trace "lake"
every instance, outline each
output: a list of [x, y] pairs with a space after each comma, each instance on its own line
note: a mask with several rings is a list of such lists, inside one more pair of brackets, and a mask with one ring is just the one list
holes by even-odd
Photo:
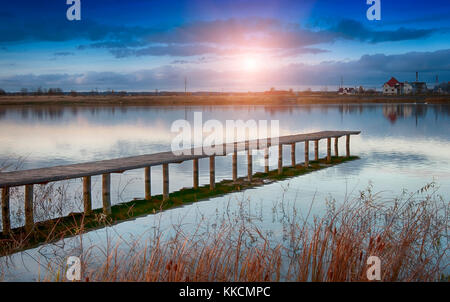
[[[404, 190], [412, 192], [433, 181], [438, 185], [438, 193], [448, 202], [450, 188], [450, 106], [427, 104], [353, 104], [347, 105], [272, 106], [136, 107], [130, 106], [110, 107], [68, 106], [0, 107], [0, 163], [14, 163], [20, 157], [23, 161], [19, 169], [26, 169], [107, 159], [166, 151], [170, 150], [171, 141], [176, 134], [170, 131], [172, 122], [179, 119], [192, 121], [194, 112], [203, 112], [203, 120], [214, 119], [221, 121], [241, 119], [268, 120], [279, 120], [281, 135], [312, 132], [324, 130], [361, 130], [360, 136], [352, 136], [351, 153], [360, 159], [301, 176], [241, 192], [214, 198], [153, 215], [142, 217], [110, 227], [90, 232], [84, 236], [84, 247], [90, 243], [103, 244], [107, 234], [116, 238], [139, 238], [157, 224], [163, 228], [170, 229], [175, 224], [182, 224], [186, 229], [193, 228], [196, 222], [204, 216], [212, 220], [226, 213], [235, 213], [241, 211], [243, 204], [248, 205], [247, 214], [258, 213], [258, 223], [267, 233], [282, 234], [283, 226], [277, 218], [278, 208], [274, 204], [279, 201], [302, 211], [308, 211], [313, 200], [312, 214], [319, 215], [325, 211], [325, 201], [331, 199], [342, 200], [357, 195], [369, 185], [385, 199], [397, 196]], [[60, 244], [36, 248], [13, 255], [11, 259], [14, 265], [5, 271], [4, 280], [36, 280], [42, 272], [38, 270], [36, 259], [52, 259], [41, 255], [66, 254], [81, 246], [76, 238], [68, 238], [65, 245]], [[143, 170], [135, 170], [120, 174], [112, 174], [112, 204], [144, 197]], [[192, 162], [170, 165], [170, 191], [192, 186]], [[216, 181], [231, 178], [232, 168], [230, 156], [216, 158]], [[162, 190], [162, 167], [153, 167], [152, 172], [152, 194], [160, 194]], [[93, 208], [101, 207], [101, 179], [93, 176]], [[200, 161], [200, 185], [209, 183], [208, 158]], [[67, 181], [67, 194], [75, 196], [81, 192], [81, 180]], [[65, 214], [82, 209], [82, 203], [74, 197], [73, 202], [61, 211]], [[238, 159], [238, 176], [246, 176], [246, 157], [242, 154]], [[264, 171], [263, 155], [254, 156], [253, 172]], [[297, 143], [297, 161], [303, 161], [303, 143]], [[284, 165], [290, 165], [290, 148], [286, 147], [284, 151]], [[325, 156], [326, 144], [322, 141], [320, 147], [320, 157]], [[345, 151], [345, 139], [340, 139], [340, 153]], [[313, 155], [312, 144], [310, 150]]]

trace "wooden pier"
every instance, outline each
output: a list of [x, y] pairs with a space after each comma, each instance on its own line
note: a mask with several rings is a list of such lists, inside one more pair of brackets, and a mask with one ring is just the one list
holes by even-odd
[[[1, 202], [2, 216], [2, 229], [4, 234], [8, 234], [11, 230], [9, 202], [9, 188], [19, 186], [25, 186], [24, 208], [25, 212], [25, 229], [31, 233], [34, 227], [33, 204], [33, 185], [78, 178], [82, 179], [83, 187], [84, 212], [88, 215], [92, 212], [91, 183], [91, 176], [102, 175], [102, 190], [103, 212], [106, 216], [111, 214], [111, 198], [110, 200], [111, 173], [122, 173], [129, 170], [144, 169], [145, 199], [149, 200], [151, 196], [151, 166], [163, 165], [163, 199], [167, 200], [169, 196], [169, 164], [177, 164], [189, 160], [193, 160], [193, 188], [199, 188], [199, 173], [198, 160], [202, 158], [209, 158], [210, 173], [210, 190], [215, 189], [215, 156], [225, 156], [232, 152], [232, 175], [233, 181], [237, 181], [237, 151], [247, 151], [248, 181], [252, 182], [252, 151], [265, 149], [265, 172], [269, 172], [269, 147], [278, 145], [278, 173], [283, 174], [283, 146], [288, 144], [291, 148], [291, 165], [296, 166], [295, 147], [297, 143], [305, 143], [305, 157], [304, 164], [307, 168], [309, 161], [309, 143], [314, 141], [314, 159], [319, 160], [319, 140], [327, 139], [327, 161], [331, 162], [331, 141], [334, 137], [334, 146], [335, 156], [339, 156], [338, 139], [346, 136], [346, 156], [350, 157], [350, 135], [359, 135], [361, 131], [323, 131], [315, 133], [300, 134], [240, 142], [228, 143], [217, 146], [191, 149], [181, 155], [176, 155], [170, 151], [144, 155], [92, 162], [43, 168], [0, 173]], [[220, 152], [211, 153], [212, 148], [223, 150]]]

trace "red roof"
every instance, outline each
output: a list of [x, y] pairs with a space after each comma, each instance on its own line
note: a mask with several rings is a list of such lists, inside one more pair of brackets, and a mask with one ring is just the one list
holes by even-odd
[[399, 84], [401, 83], [396, 79], [394, 77], [390, 77], [392, 78], [387, 82], [384, 84], [387, 84], [392, 87], [394, 87]]

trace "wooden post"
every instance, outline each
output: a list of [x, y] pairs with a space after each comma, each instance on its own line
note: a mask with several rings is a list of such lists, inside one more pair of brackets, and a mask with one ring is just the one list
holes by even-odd
[[346, 135], [346, 156], [349, 157], [350, 157], [350, 135]]
[[169, 168], [168, 164], [164, 164], [162, 165], [163, 173], [163, 201], [167, 201], [169, 198]]
[[33, 195], [33, 185], [26, 185], [25, 188], [25, 228], [26, 232], [30, 232], [33, 230], [34, 226], [34, 222]]
[[144, 178], [145, 194], [145, 198], [146, 200], [150, 200], [151, 198], [151, 167], [145, 167], [144, 174]]
[[111, 205], [110, 186], [111, 188], [111, 175], [108, 173], [102, 175], [102, 192], [103, 210], [103, 214], [107, 215], [111, 215], [112, 214]]
[[265, 173], [269, 173], [269, 148], [265, 148], [264, 158], [265, 164]]
[[194, 189], [198, 189], [199, 185], [199, 164], [198, 159], [193, 159], [193, 187]]
[[293, 143], [291, 145], [291, 163], [292, 167], [295, 167], [296, 163], [295, 145], [297, 144]]
[[236, 182], [237, 180], [237, 153], [236, 149], [233, 153], [232, 160], [232, 172], [233, 182]]
[[248, 149], [250, 150], [247, 150], [247, 161], [248, 173], [248, 177], [247, 177], [249, 182], [253, 181], [252, 180], [252, 150]]
[[6, 188], [2, 188], [2, 192], [1, 196], [2, 200], [1, 202], [2, 214], [2, 229], [3, 235], [5, 235], [9, 234], [11, 229], [10, 218], [10, 204], [9, 191], [9, 187], [4, 187]]
[[283, 157], [282, 159], [283, 154], [282, 153], [283, 149], [283, 145], [281, 144], [279, 144], [278, 147], [278, 174], [280, 175], [282, 174], [283, 166]]
[[335, 138], [334, 144], [335, 156], [337, 157], [339, 156], [338, 145], [338, 139], [340, 138], [336, 137]]
[[327, 138], [327, 163], [330, 163], [331, 161], [331, 138]]
[[210, 190], [213, 190], [215, 187], [215, 156], [210, 156], [209, 160], [210, 172]]
[[305, 167], [308, 168], [309, 164], [309, 140], [306, 140], [305, 143]]
[[92, 207], [91, 188], [91, 176], [87, 176], [83, 177], [83, 193], [84, 211], [85, 215], [90, 215], [92, 211]]
[[315, 154], [315, 161], [318, 161], [319, 159], [319, 140], [315, 140], [314, 150]]

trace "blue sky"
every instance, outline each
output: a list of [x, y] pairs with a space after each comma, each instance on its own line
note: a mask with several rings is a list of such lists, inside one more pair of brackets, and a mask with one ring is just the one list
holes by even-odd
[[218, 0], [161, 1], [81, 0], [81, 21], [66, 20], [67, 5], [65, 0], [22, 1], [7, 1], [0, 5], [0, 87], [11, 92], [21, 88], [54, 87], [84, 91], [97, 88], [134, 91], [169, 90], [183, 90], [186, 76], [189, 90], [262, 91], [271, 87], [301, 89], [308, 87], [315, 89], [334, 88], [343, 76], [345, 86], [379, 87], [393, 75], [402, 81], [414, 81], [415, 71], [419, 71], [421, 80], [433, 83], [437, 74], [441, 81], [450, 81], [450, 4], [446, 1], [405, 1], [381, 0], [381, 21], [370, 21], [365, 17], [368, 6], [365, 0], [340, 1], [322, 0], [271, 1], [253, 0], [232, 1]]

